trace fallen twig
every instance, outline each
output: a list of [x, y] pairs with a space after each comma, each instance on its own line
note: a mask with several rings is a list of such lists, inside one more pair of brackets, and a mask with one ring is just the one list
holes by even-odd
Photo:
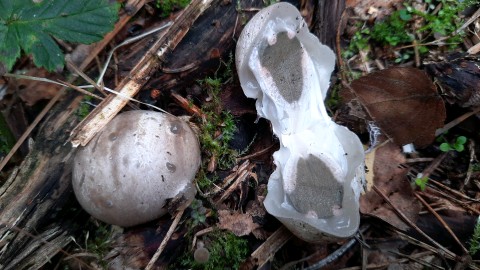
[[147, 265], [145, 269], [146, 270], [151, 270], [154, 265], [160, 256], [167, 244], [176, 228], [183, 214], [185, 209], [183, 209], [178, 212], [177, 212], [174, 220], [166, 234], [160, 245], [155, 253]]

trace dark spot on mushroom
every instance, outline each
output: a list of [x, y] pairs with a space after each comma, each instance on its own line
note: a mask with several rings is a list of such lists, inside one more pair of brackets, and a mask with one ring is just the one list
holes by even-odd
[[113, 206], [113, 202], [110, 200], [105, 200], [103, 205], [107, 208], [112, 208]]
[[114, 133], [110, 133], [108, 137], [108, 138], [110, 141], [114, 141], [118, 138], [117, 133], [113, 132]]
[[165, 179], [164, 175], [161, 175], [162, 182], [165, 182]]
[[94, 143], [94, 145], [92, 149], [92, 153], [94, 153], [96, 149], [98, 142], [103, 132], [102, 132], [98, 135], [97, 136], [97, 137]]
[[129, 162], [128, 156], [124, 156], [122, 159], [123, 164], [124, 166], [128, 166]]
[[82, 174], [79, 186], [82, 187], [84, 183], [85, 177], [85, 173], [82, 173]]
[[172, 123], [170, 127], [170, 131], [174, 134], [179, 134], [181, 133], [183, 128], [182, 127], [181, 123], [178, 121], [176, 121]]
[[171, 156], [172, 155], [171, 152], [167, 151], [166, 153]]
[[168, 162], [167, 161], [166, 166], [169, 172], [174, 173], [176, 170], [176, 166], [173, 164]]

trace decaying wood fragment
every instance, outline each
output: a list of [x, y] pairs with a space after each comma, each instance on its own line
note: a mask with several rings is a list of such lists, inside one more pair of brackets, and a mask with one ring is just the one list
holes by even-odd
[[[47, 115], [37, 132], [32, 150], [16, 171], [0, 189], [0, 269], [39, 269], [77, 236], [88, 217], [79, 207], [74, 198], [71, 186], [71, 163], [75, 150], [68, 141], [72, 138], [75, 145], [83, 145], [128, 102], [124, 99], [111, 94], [103, 104], [111, 104], [107, 110], [103, 105], [79, 126], [76, 112], [83, 98], [76, 93], [68, 92], [58, 97], [57, 103]], [[240, 33], [243, 21], [254, 13], [237, 10], [235, 2], [216, 0], [198, 1], [194, 0], [163, 37], [157, 38], [157, 48], [150, 50], [134, 68], [130, 74], [116, 89], [126, 89], [128, 96], [133, 96], [144, 84], [152, 82], [151, 75], [156, 73], [156, 83], [161, 85], [165, 83], [172, 89], [178, 85], [185, 85], [196, 79], [188, 77], [195, 73], [205, 77], [204, 63], [214, 58], [218, 59], [233, 51], [235, 43], [234, 36]], [[272, 241], [277, 246], [283, 245], [292, 235], [283, 227], [258, 250], [251, 255], [262, 264], [269, 260], [277, 250], [272, 248]], [[133, 0], [127, 2], [129, 12], [117, 25], [116, 32], [120, 29], [145, 1]], [[84, 68], [110, 40], [104, 40], [79, 67]], [[241, 1], [242, 7], [257, 9], [263, 7], [263, 1], [259, 0]], [[98, 119], [104, 117], [101, 121], [91, 123], [92, 119]], [[241, 18], [236, 26], [237, 16]], [[77, 126], [71, 137], [71, 131]]]
[[151, 75], [162, 63], [163, 59], [167, 53], [173, 51], [190, 29], [195, 21], [214, 1], [212, 0], [193, 0], [190, 4], [175, 21], [171, 27], [164, 33], [160, 33], [160, 36], [155, 43], [144, 56], [136, 65], [128, 77], [124, 79], [116, 89], [119, 95], [111, 94], [73, 130], [71, 142], [74, 147], [81, 145], [85, 146], [93, 137], [101, 129], [130, 101], [126, 97], [131, 98], [138, 93], [141, 87], [147, 82]]
[[[81, 212], [73, 210], [76, 205], [72, 205], [73, 200], [70, 175], [71, 171], [70, 164], [74, 152], [68, 143], [68, 131], [78, 124], [78, 118], [75, 114], [82, 99], [77, 93], [67, 92], [63, 89], [50, 102], [46, 109], [51, 108], [38, 132], [31, 150], [18, 169], [18, 173], [2, 186], [0, 197], [0, 244], [2, 248], [0, 252], [0, 269], [37, 269], [47, 262], [65, 246], [72, 241], [71, 235], [80, 229], [81, 224], [75, 224], [70, 220], [76, 215], [86, 215]], [[114, 35], [123, 28], [128, 21], [143, 5], [145, 1], [131, 0], [124, 5], [130, 7], [130, 14], [120, 14], [120, 20], [116, 25], [114, 30], [105, 38], [111, 38], [92, 45], [94, 51], [101, 51]], [[87, 66], [93, 57], [84, 60], [82, 66]], [[40, 122], [40, 115], [34, 123]]]
[[[69, 134], [78, 124], [77, 110], [83, 97], [74, 92], [67, 92], [57, 98], [58, 102], [48, 113], [38, 130], [32, 150], [17, 170], [0, 189], [0, 197], [0, 264], [2, 269], [37, 269], [47, 262], [75, 237], [81, 231], [85, 221], [88, 220], [88, 215], [81, 211], [73, 196], [71, 185], [71, 164], [75, 149], [71, 147]], [[163, 43], [162, 57], [169, 59], [169, 65], [174, 66], [183, 65], [176, 62], [184, 60], [182, 55], [172, 56], [176, 53], [174, 44], [179, 44], [183, 48], [184, 37], [188, 32], [204, 31], [201, 27], [196, 26], [196, 21], [189, 18], [194, 27], [183, 27], [176, 28], [178, 32], [174, 38], [162, 39], [171, 43]], [[217, 21], [227, 25], [230, 19], [221, 15], [233, 12], [236, 16], [235, 4], [220, 5], [220, 0], [202, 2], [212, 3], [212, 7], [205, 12], [201, 19], [205, 22]], [[210, 40], [203, 46], [220, 46], [226, 51], [233, 51], [234, 42], [229, 35], [229, 40]], [[143, 84], [148, 80], [148, 76], [139, 78], [138, 72], [133, 71], [136, 80], [130, 80], [136, 84]], [[156, 64], [150, 67], [154, 72], [161, 62], [156, 59], [161, 55], [155, 55], [149, 59]], [[230, 23], [229, 32], [233, 32], [234, 25]], [[190, 61], [201, 63], [201, 61], [190, 57]], [[261, 1], [252, 1], [262, 6]], [[133, 0], [129, 2], [135, 3], [139, 0]], [[136, 67], [143, 66], [137, 63]], [[197, 37], [203, 36], [195, 33]]]
[[282, 226], [276, 231], [260, 246], [252, 253], [248, 261], [252, 263], [260, 268], [266, 263], [273, 258], [275, 254], [293, 235], [286, 227]]

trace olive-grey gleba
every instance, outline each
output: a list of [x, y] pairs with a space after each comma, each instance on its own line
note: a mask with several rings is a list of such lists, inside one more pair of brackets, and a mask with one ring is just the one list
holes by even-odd
[[73, 170], [73, 186], [76, 197], [83, 208], [94, 217], [107, 223], [128, 227], [151, 221], [167, 213], [166, 204], [167, 199], [184, 197], [186, 204], [194, 198], [196, 191], [193, 181], [201, 161], [200, 151], [198, 139], [187, 123], [176, 117], [162, 113], [149, 111], [130, 111], [118, 115], [86, 146], [79, 149], [75, 156]]

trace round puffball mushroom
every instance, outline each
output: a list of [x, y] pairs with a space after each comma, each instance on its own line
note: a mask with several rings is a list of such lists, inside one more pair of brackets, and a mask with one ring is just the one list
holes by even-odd
[[79, 149], [74, 159], [72, 184], [75, 194], [82, 207], [94, 217], [107, 223], [128, 227], [144, 223], [155, 219], [167, 213], [167, 200], [176, 199], [189, 203], [194, 198], [196, 191], [193, 182], [196, 173], [200, 165], [201, 157], [198, 139], [187, 123], [176, 117], [162, 113], [147, 111], [130, 111], [118, 115], [86, 146]]
[[196, 249], [194, 253], [194, 259], [197, 263], [202, 264], [208, 262], [210, 254], [208, 250], [204, 247], [200, 247]]

